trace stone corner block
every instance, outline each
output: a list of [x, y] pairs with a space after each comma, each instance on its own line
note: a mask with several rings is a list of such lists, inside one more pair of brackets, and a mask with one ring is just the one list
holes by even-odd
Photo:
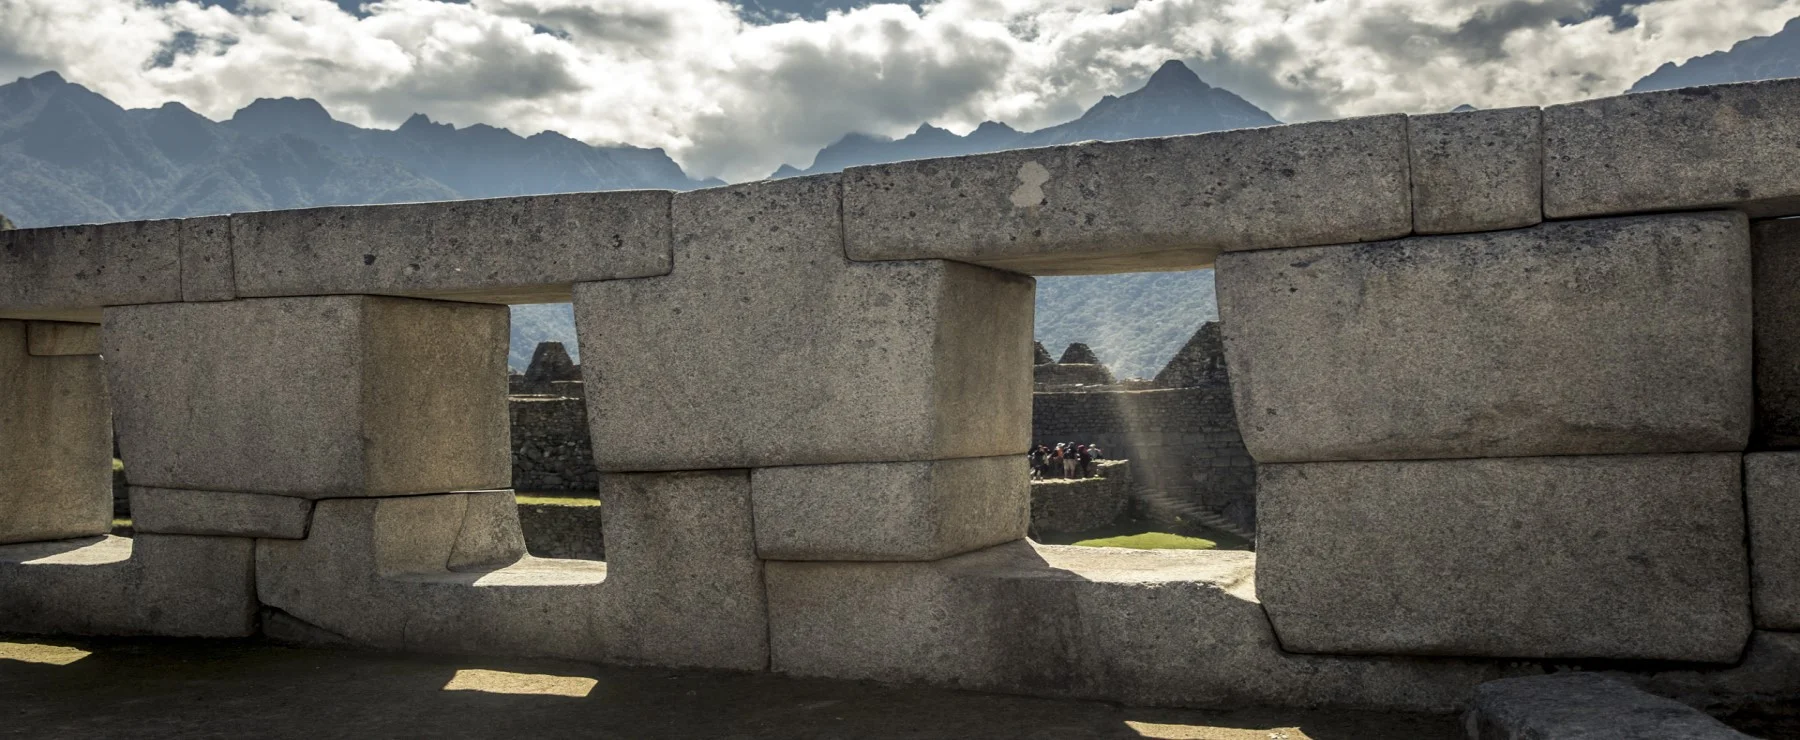
[[751, 490], [755, 513], [758, 556], [776, 560], [864, 560], [881, 561], [934, 560], [1024, 538], [1029, 514], [1029, 486], [1018, 456], [931, 461], [848, 464], [755, 469], [752, 475]]
[[1378, 240], [1405, 235], [1412, 230], [1405, 116], [1380, 116], [1107, 143], [1092, 143], [849, 168], [843, 175], [846, 252], [855, 260], [950, 259], [1039, 275], [1203, 268], [1221, 252]]
[[1382, 243], [1229, 254], [1221, 259], [1216, 288], [1232, 388], [1246, 448], [1260, 462], [1741, 451], [1748, 440], [1753, 413], [1751, 259], [1746, 219], [1734, 211], [1554, 222], [1512, 231], [1412, 238]]
[[284, 539], [302, 539], [306, 536], [313, 506], [312, 500], [294, 497], [210, 491], [178, 490], [132, 486], [129, 490], [134, 531], [142, 533], [176, 534]]
[[189, 302], [222, 301], [235, 299], [237, 295], [232, 257], [231, 216], [210, 216], [182, 220], [180, 238], [180, 260], [181, 300]]
[[144, 533], [130, 539], [109, 536], [0, 546], [0, 631], [96, 635], [145, 635], [175, 637], [245, 637], [254, 633], [257, 608], [254, 585], [253, 540], [244, 538], [198, 537]]
[[61, 322], [32, 321], [27, 323], [28, 343], [28, 354], [38, 357], [100, 355], [100, 326], [96, 324]]
[[1480, 232], [1531, 226], [1542, 221], [1542, 161], [1541, 110], [1527, 107], [1414, 116], [1408, 117], [1408, 138], [1411, 155], [1411, 188], [1414, 232], [1422, 234]]
[[110, 531], [111, 517], [111, 412], [100, 357], [92, 355], [36, 357], [28, 353], [30, 331], [28, 322], [0, 320], [0, 417], [0, 544], [100, 535]]
[[179, 242], [179, 220], [161, 220], [79, 226], [51, 227], [0, 232], [0, 316], [88, 322], [97, 320], [93, 314], [103, 306], [181, 301]]
[[1463, 717], [1468, 740], [1512, 740], [1526, 738], [1614, 738], [1618, 740], [1750, 740], [1750, 736], [1737, 732], [1711, 716], [1681, 703], [1645, 692], [1615, 679], [1591, 673], [1566, 673], [1550, 675], [1508, 678], [1483, 684], [1475, 689], [1472, 705]]
[[1642, 659], [1729, 663], [1738, 659], [1751, 633], [1751, 621], [1738, 453], [1276, 464], [1258, 466], [1258, 595], [1284, 647], [1295, 652], [1554, 659]]
[[1757, 626], [1766, 629], [1800, 630], [1800, 451], [1747, 454], [1744, 461], [1746, 511], [1748, 518], [1753, 600]]
[[776, 181], [684, 193], [674, 199], [675, 264], [669, 276], [579, 284], [574, 291], [576, 322], [584, 343], [609, 349], [583, 362], [592, 437], [601, 470], [630, 472], [937, 459], [1022, 453], [1029, 441], [1032, 280], [1025, 276], [947, 261], [854, 264], [843, 257], [836, 176]]
[[1791, 175], [1800, 165], [1800, 151], [1787, 143], [1800, 133], [1800, 79], [1783, 79], [1623, 95], [1544, 108], [1544, 210], [1547, 218], [1560, 219], [1636, 212], [1736, 208], [1758, 217], [1800, 214], [1800, 184]]
[[510, 476], [505, 364], [509, 318], [503, 306], [363, 296], [330, 296], [108, 308], [103, 333], [121, 448], [131, 484], [146, 487], [286, 495], [314, 498], [391, 495], [508, 487]]

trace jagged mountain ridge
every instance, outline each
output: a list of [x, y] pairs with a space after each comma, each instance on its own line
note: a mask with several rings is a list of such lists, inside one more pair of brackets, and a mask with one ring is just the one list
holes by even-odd
[[1668, 62], [1635, 83], [1628, 92], [1640, 92], [1715, 84], [1800, 76], [1800, 18], [1789, 20], [1781, 30], [1772, 35], [1755, 37], [1737, 42], [1730, 49], [1692, 58], [1680, 63]]

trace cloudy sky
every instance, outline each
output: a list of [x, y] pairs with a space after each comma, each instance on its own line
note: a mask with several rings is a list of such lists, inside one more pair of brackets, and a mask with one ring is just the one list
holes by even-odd
[[851, 131], [901, 135], [925, 120], [961, 132], [988, 118], [1029, 130], [1072, 118], [1105, 94], [1132, 90], [1165, 59], [1183, 59], [1203, 77], [1290, 121], [1374, 113], [1556, 102], [1618, 93], [1662, 63], [1722, 49], [1743, 38], [1771, 33], [1800, 13], [1800, 0], [1039, 0], [951, 0], [875, 5], [846, 0], [0, 0], [0, 80], [53, 69], [131, 108], [177, 100], [212, 118], [224, 118], [256, 97], [317, 97], [337, 118], [366, 126], [394, 127], [415, 111], [460, 125], [484, 122], [527, 134], [551, 128], [590, 142], [663, 147], [694, 176], [762, 177], [780, 163], [807, 164], [818, 148]]

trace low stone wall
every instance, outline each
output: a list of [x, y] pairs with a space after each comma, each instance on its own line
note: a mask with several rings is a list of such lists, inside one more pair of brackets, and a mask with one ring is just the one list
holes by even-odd
[[598, 475], [593, 460], [584, 400], [580, 398], [543, 398], [514, 396], [509, 402], [514, 490], [524, 491], [592, 493], [598, 491]]
[[605, 560], [605, 551], [601, 524], [603, 507], [593, 505], [525, 504], [520, 503], [518, 510], [527, 551], [537, 557], [591, 560]]
[[1132, 477], [1129, 460], [1104, 460], [1098, 466], [1099, 477], [1080, 479], [1056, 479], [1034, 480], [1031, 485], [1031, 502], [1030, 535], [1035, 538], [1055, 534], [1084, 532], [1110, 526], [1128, 515]]
[[1249, 531], [1255, 528], [1255, 465], [1240, 437], [1229, 385], [1214, 385], [1202, 387], [1134, 391], [1059, 392], [1033, 394], [1033, 440], [1043, 443], [1068, 442], [1099, 444], [1108, 458], [1133, 460], [1132, 475], [1138, 488], [1164, 492], [1204, 504]]

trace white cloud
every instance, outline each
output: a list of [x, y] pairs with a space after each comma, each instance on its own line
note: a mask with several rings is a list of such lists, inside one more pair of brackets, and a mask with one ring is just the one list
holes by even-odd
[[1103, 95], [1130, 89], [1167, 58], [1187, 59], [1206, 80], [1239, 93], [1285, 120], [1478, 106], [1551, 103], [1620, 92], [1660, 64], [1727, 47], [1745, 37], [1773, 32], [1800, 12], [1800, 0], [1654, 0], [1635, 7], [1638, 24], [1620, 29], [1605, 15], [1581, 22], [1593, 0], [940, 0], [923, 6], [877, 5], [815, 19], [756, 26], [721, 0], [379, 0], [354, 17], [331, 0], [243, 0], [235, 12], [189, 0], [0, 0], [0, 76], [55, 70], [128, 106], [154, 106], [173, 98], [218, 119], [258, 97], [314, 96], [339, 118], [363, 125], [394, 126], [415, 111], [462, 125], [485, 122], [527, 134], [551, 128], [591, 142], [664, 147], [694, 175], [757, 178], [784, 162], [804, 165], [818, 148], [852, 131], [902, 135], [925, 120], [960, 131], [991, 118], [1029, 129], [1068, 120]]

